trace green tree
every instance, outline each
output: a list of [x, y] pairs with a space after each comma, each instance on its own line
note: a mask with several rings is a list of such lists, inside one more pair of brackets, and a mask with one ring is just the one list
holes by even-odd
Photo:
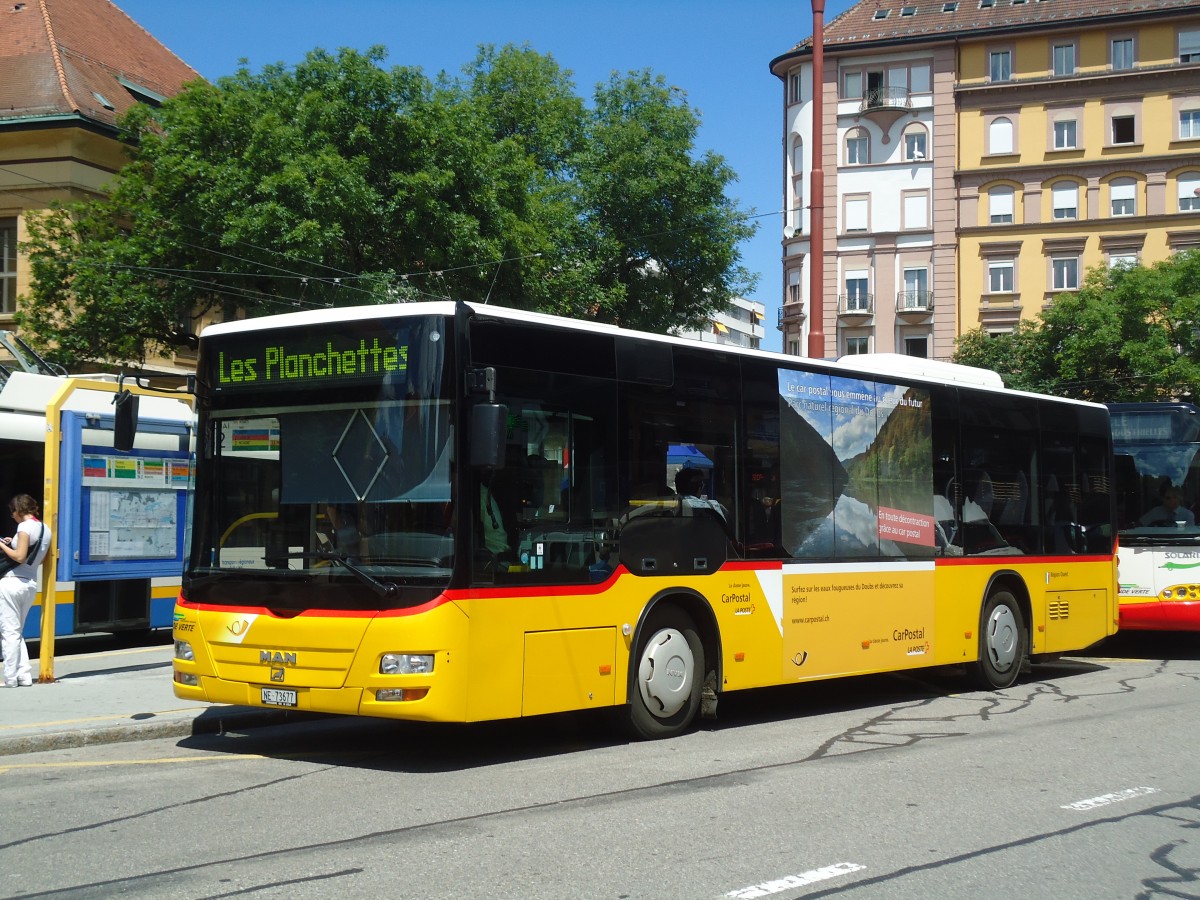
[[[700, 121], [677, 89], [668, 87], [663, 79], [645, 71], [620, 77], [614, 74], [608, 83], [597, 88], [590, 127], [577, 164], [583, 214], [577, 246], [588, 256], [588, 273], [600, 293], [594, 315], [626, 326], [650, 330], [666, 330], [669, 326], [698, 327], [712, 311], [726, 307], [730, 298], [754, 280], [738, 262], [737, 244], [754, 232], [724, 190], [737, 177], [719, 155], [709, 153], [696, 160], [691, 155]], [[566, 309], [569, 315], [583, 311]]]
[[694, 150], [699, 119], [682, 94], [645, 72], [613, 77], [597, 89], [590, 107], [576, 94], [569, 72], [527, 47], [483, 47], [459, 77], [428, 78], [417, 68], [384, 66], [384, 50], [313, 52], [293, 68], [274, 64], [255, 74], [246, 68], [213, 84], [195, 82], [157, 109], [138, 107], [123, 121], [132, 155], [104, 198], [60, 208], [31, 219], [27, 245], [34, 279], [20, 306], [19, 324], [56, 361], [73, 368], [88, 360], [134, 362], [187, 336], [196, 317], [209, 313], [254, 316], [296, 308], [449, 297], [588, 317], [656, 330], [696, 324], [754, 285], [736, 249], [755, 227], [725, 194], [736, 177], [720, 157]]
[[1200, 319], [1196, 318], [1200, 301], [1200, 253], [1194, 251], [1173, 256], [1150, 267], [1098, 267], [1090, 271], [1080, 292], [1060, 295], [1041, 316], [1046, 355], [1053, 360], [1061, 390], [1071, 396], [1105, 402], [1153, 400], [1196, 394], [1200, 384]]
[[1052, 387], [1054, 380], [1044, 364], [1045, 356], [1042, 340], [1043, 336], [1038, 322], [1022, 318], [1011, 333], [992, 334], [979, 328], [964, 333], [956, 340], [955, 362], [991, 370], [1000, 374], [1006, 386], [1014, 389], [1042, 392], [1054, 392]]
[[1147, 267], [1097, 267], [1089, 271], [1079, 292], [1060, 294], [1035, 322], [1023, 321], [1014, 334], [991, 338], [978, 329], [958, 338], [955, 361], [996, 369], [1010, 386], [1101, 402], [1141, 401], [1200, 395], [1200, 251], [1187, 251]]

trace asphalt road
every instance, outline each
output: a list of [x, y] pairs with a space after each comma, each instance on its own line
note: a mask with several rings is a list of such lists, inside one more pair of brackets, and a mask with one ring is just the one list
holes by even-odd
[[985, 897], [1128, 898], [1200, 897], [1200, 716], [1200, 636], [1121, 637], [1090, 654], [1039, 667], [1013, 688], [996, 694], [968, 691], [950, 673], [866, 678], [723, 697], [718, 722], [671, 742], [630, 743], [613, 735], [604, 716], [557, 717], [512, 723], [446, 727], [341, 719], [233, 734], [99, 746], [0, 759], [0, 785], [5, 797], [0, 846], [0, 895], [30, 897], [215, 897], [612, 898]]

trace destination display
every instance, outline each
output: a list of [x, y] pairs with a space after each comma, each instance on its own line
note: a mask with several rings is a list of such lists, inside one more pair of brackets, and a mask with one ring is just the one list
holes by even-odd
[[386, 375], [405, 372], [407, 368], [409, 348], [405, 345], [386, 344], [375, 338], [360, 338], [356, 342], [333, 338], [324, 339], [317, 347], [310, 347], [311, 340], [302, 340], [290, 345], [281, 343], [268, 346], [217, 352], [215, 388], [222, 389], [245, 387], [304, 385], [346, 380], [375, 379]]
[[267, 389], [314, 389], [358, 383], [378, 383], [386, 380], [406, 378], [416, 361], [414, 336], [423, 332], [437, 333], [434, 320], [405, 321], [392, 329], [341, 325], [290, 331], [254, 332], [210, 339], [206, 342], [204, 367], [208, 387], [215, 392], [243, 391]]

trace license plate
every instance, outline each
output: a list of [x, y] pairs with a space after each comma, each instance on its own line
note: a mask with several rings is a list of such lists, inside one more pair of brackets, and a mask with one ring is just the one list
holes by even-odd
[[297, 691], [291, 690], [268, 688], [261, 688], [261, 702], [265, 705], [284, 707], [297, 707]]

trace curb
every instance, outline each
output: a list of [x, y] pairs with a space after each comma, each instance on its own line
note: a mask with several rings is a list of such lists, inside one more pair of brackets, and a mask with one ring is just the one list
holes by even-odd
[[72, 749], [91, 745], [174, 738], [184, 738], [252, 728], [317, 721], [328, 716], [289, 710], [265, 710], [233, 707], [226, 709], [209, 709], [195, 717], [150, 721], [144, 720], [122, 725], [22, 735], [0, 739], [0, 757], [64, 749]]

